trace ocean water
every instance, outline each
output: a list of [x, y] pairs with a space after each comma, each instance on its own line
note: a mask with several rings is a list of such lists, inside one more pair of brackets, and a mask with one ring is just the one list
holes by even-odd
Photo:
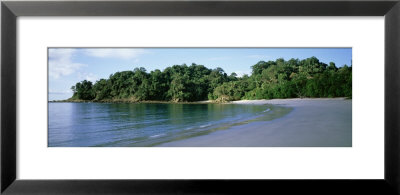
[[250, 105], [228, 104], [169, 104], [143, 103], [135, 104], [113, 103], [48, 103], [48, 147], [86, 147], [90, 146], [105, 147], [157, 146], [158, 144], [206, 134], [216, 131], [229, 129], [232, 126], [251, 122], [255, 120], [271, 120], [281, 116], [287, 112], [285, 109], [270, 105]]

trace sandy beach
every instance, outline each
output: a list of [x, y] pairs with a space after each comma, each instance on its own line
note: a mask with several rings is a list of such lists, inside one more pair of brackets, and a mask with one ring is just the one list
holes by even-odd
[[317, 99], [285, 99], [263, 100], [246, 100], [230, 102], [233, 104], [259, 104], [257, 105], [270, 104], [293, 108], [291, 112], [280, 118], [269, 121], [257, 121], [242, 125], [232, 127], [228, 129], [214, 132], [206, 135], [166, 143], [156, 146], [189, 147], [264, 147], [352, 147], [352, 100], [347, 100], [343, 98], [319, 98]]

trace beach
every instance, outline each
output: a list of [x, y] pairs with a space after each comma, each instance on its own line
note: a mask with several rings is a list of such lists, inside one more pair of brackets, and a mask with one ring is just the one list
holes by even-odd
[[284, 116], [270, 121], [256, 121], [222, 130], [216, 131], [209, 134], [161, 144], [156, 146], [169, 147], [352, 147], [352, 100], [343, 98], [307, 98], [305, 99], [284, 99], [262, 100], [245, 100], [229, 102], [232, 104], [253, 104], [260, 105], [269, 104], [292, 108], [292, 111]]

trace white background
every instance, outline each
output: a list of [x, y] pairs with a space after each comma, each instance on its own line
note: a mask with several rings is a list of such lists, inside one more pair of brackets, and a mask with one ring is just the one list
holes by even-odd
[[[213, 17], [99, 17], [95, 18], [65, 17], [18, 17], [18, 115], [17, 119], [18, 151], [17, 175], [19, 179], [136, 179], [215, 178], [232, 179], [236, 178], [291, 179], [344, 179], [348, 178], [361, 179], [383, 179], [384, 173], [384, 17]], [[344, 148], [302, 147], [218, 148], [87, 148], [47, 148], [47, 47], [90, 47], [264, 47], [353, 47], [353, 147]]]

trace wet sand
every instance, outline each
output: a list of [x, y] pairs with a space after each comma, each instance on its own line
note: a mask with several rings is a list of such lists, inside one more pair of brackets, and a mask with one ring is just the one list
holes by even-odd
[[294, 109], [288, 114], [280, 118], [270, 121], [259, 121], [237, 126], [224, 130], [217, 131], [206, 135], [166, 143], [156, 146], [189, 147], [284, 147], [352, 147], [352, 100], [348, 100], [341, 98], [319, 98], [317, 99], [285, 99], [263, 100], [247, 100], [231, 102], [234, 104], [271, 104], [281, 106], [290, 107]]

